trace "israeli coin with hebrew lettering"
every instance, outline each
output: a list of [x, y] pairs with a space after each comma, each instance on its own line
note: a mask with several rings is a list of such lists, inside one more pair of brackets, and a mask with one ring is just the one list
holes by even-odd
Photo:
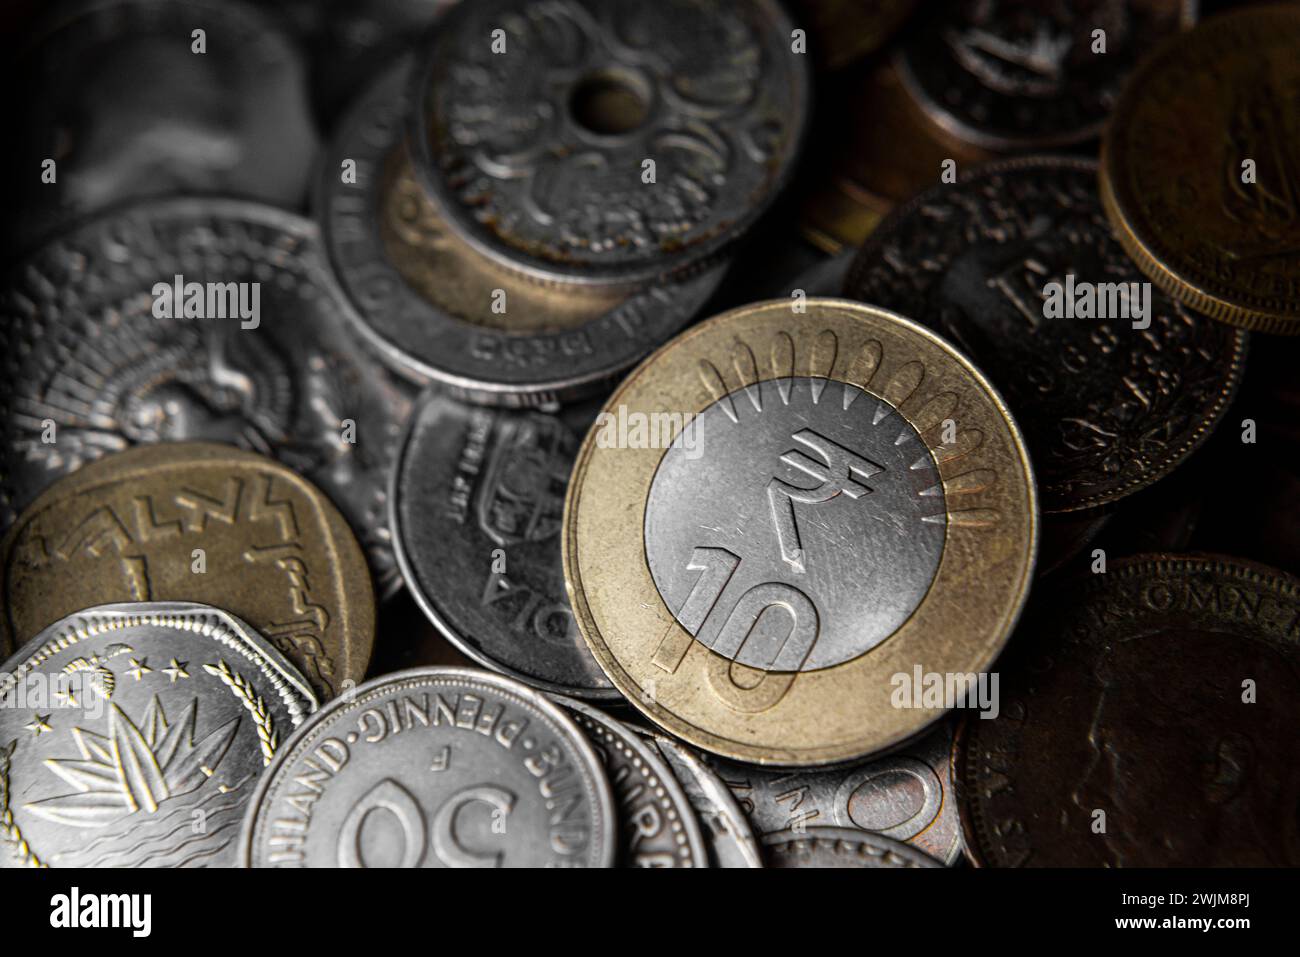
[[797, 767], [845, 762], [906, 743], [958, 702], [898, 694], [916, 670], [943, 675], [980, 673], [996, 658], [1022, 606], [1034, 565], [1038, 516], [1032, 474], [1019, 431], [999, 396], [973, 365], [937, 336], [899, 315], [845, 300], [813, 298], [801, 312], [793, 302], [774, 301], [736, 308], [693, 328], [655, 353], [612, 394], [578, 453], [566, 500], [563, 543], [566, 587], [584, 639], [614, 685], [654, 723], [692, 744], [738, 760]]
[[943, 867], [940, 863], [907, 845], [881, 835], [848, 828], [816, 827], [785, 831], [764, 835], [762, 841], [766, 865], [773, 868], [920, 868]]
[[617, 810], [599, 758], [575, 723], [558, 705], [511, 679], [471, 669], [425, 668], [394, 673], [368, 682], [324, 707], [280, 754], [261, 782], [249, 810], [241, 840], [242, 862], [253, 867], [607, 867], [615, 864]]
[[453, 229], [500, 264], [543, 281], [616, 286], [653, 280], [708, 262], [741, 236], [774, 199], [793, 171], [809, 111], [809, 58], [792, 43], [793, 26], [775, 0], [478, 0], [459, 4], [437, 21], [423, 48], [423, 65], [415, 78], [412, 140], [417, 169]]
[[22, 644], [55, 621], [82, 608], [118, 601], [199, 601], [222, 608], [248, 622], [300, 670], [323, 701], [363, 679], [373, 646], [375, 619], [373, 591], [362, 551], [342, 516], [315, 486], [277, 461], [232, 447], [201, 443], [166, 443], [133, 448], [98, 459], [55, 483], [26, 508], [0, 544], [0, 650]]
[[235, 865], [241, 822], [259, 776], [318, 703], [301, 675], [250, 626], [220, 609], [188, 602], [147, 602], [103, 605], [75, 613], [52, 624], [5, 662], [0, 678], [0, 866], [133, 867], [198, 867]]

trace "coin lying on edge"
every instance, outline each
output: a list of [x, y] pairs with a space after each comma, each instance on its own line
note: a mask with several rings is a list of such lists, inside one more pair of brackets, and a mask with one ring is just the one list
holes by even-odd
[[849, 828], [815, 827], [767, 834], [762, 839], [767, 866], [775, 868], [922, 868], [943, 867], [940, 863], [903, 843], [872, 833]]
[[27, 644], [0, 670], [0, 860], [11, 866], [130, 867], [234, 866], [240, 823], [259, 774], [318, 703], [298, 672], [247, 624], [221, 610], [193, 603], [146, 602], [103, 605], [60, 619]]
[[1300, 841], [1295, 818], [1300, 782], [1300, 648], [1300, 580], [1261, 565], [1221, 556], [1152, 554], [1113, 562], [1104, 574], [1086, 575], [1034, 600], [1021, 628], [1031, 640], [1014, 646], [1002, 670], [1002, 712], [993, 720], [968, 719], [956, 751], [955, 767], [967, 845], [975, 862], [992, 866], [1295, 866], [1300, 863]]
[[1121, 96], [1103, 142], [1101, 189], [1107, 211], [1125, 248], [1145, 273], [1170, 295], [1221, 321], [1265, 332], [1300, 335], [1300, 223], [1295, 212], [1298, 166], [1295, 144], [1300, 135], [1300, 116], [1294, 92], [1300, 79], [1300, 6], [1273, 3], [1223, 14], [1162, 45], [1145, 61]]
[[82, 608], [117, 601], [193, 600], [225, 609], [258, 630], [301, 671], [323, 701], [363, 678], [373, 646], [375, 611], [370, 577], [362, 552], [343, 517], [317, 488], [288, 468], [261, 455], [215, 444], [180, 443], [137, 447], [94, 461], [49, 487], [21, 515], [0, 544], [0, 649], [24, 642], [51, 623]]
[[[564, 543], [566, 586], [583, 636], [614, 685], [656, 724], [690, 743], [725, 756], [758, 763], [809, 765], [846, 761], [903, 744], [938, 718], [942, 708], [913, 707], [896, 692], [918, 669], [943, 675], [980, 673], [996, 658], [1022, 606], [1034, 564], [1037, 516], [1033, 478], [1020, 434], [1000, 398], [975, 367], [938, 337], [900, 316], [845, 300], [809, 299], [805, 304], [774, 301], [734, 309], [700, 325], [660, 349], [619, 386], [578, 454], [566, 501]], [[939, 442], [947, 421], [955, 424], [949, 445]]]
[[429, 668], [394, 673], [371, 681], [325, 706], [278, 755], [253, 796], [241, 839], [242, 863], [258, 867], [469, 867], [612, 866], [616, 857], [615, 806], [598, 756], [571, 718], [545, 697], [510, 679], [471, 669]]

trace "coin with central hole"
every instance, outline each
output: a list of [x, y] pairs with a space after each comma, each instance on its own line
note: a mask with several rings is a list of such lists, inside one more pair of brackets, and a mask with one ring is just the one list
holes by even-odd
[[972, 365], [937, 337], [900, 316], [844, 300], [812, 299], [803, 302], [769, 302], [732, 310], [679, 337], [650, 358], [613, 394], [578, 453], [565, 510], [564, 553], [566, 584], [582, 635], [614, 685], [660, 727], [707, 750], [761, 764], [814, 765], [848, 760], [902, 744], [937, 719], [943, 707], [899, 705], [895, 687], [920, 670], [944, 675], [980, 672], [996, 657], [1021, 607], [1034, 560], [1037, 523], [1034, 484], [1020, 434], [999, 396]]

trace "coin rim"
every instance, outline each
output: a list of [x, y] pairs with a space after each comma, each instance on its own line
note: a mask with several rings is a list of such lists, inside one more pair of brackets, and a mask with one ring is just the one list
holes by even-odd
[[946, 869], [942, 862], [903, 842], [861, 829], [828, 826], [824, 827], [808, 827], [798, 831], [791, 829], [767, 833], [759, 838], [764, 851], [764, 863], [766, 867], [772, 867], [768, 857], [772, 852], [768, 848], [808, 841], [831, 841], [859, 846], [866, 845], [881, 851], [886, 855], [893, 854], [905, 862], [901, 867], [922, 869], [935, 868]]

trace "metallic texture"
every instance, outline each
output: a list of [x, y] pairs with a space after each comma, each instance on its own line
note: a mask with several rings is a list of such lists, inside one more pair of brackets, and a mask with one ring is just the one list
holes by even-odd
[[902, 843], [871, 833], [844, 828], [821, 827], [779, 832], [765, 835], [762, 840], [767, 866], [775, 868], [919, 868], [942, 867], [939, 863]]

